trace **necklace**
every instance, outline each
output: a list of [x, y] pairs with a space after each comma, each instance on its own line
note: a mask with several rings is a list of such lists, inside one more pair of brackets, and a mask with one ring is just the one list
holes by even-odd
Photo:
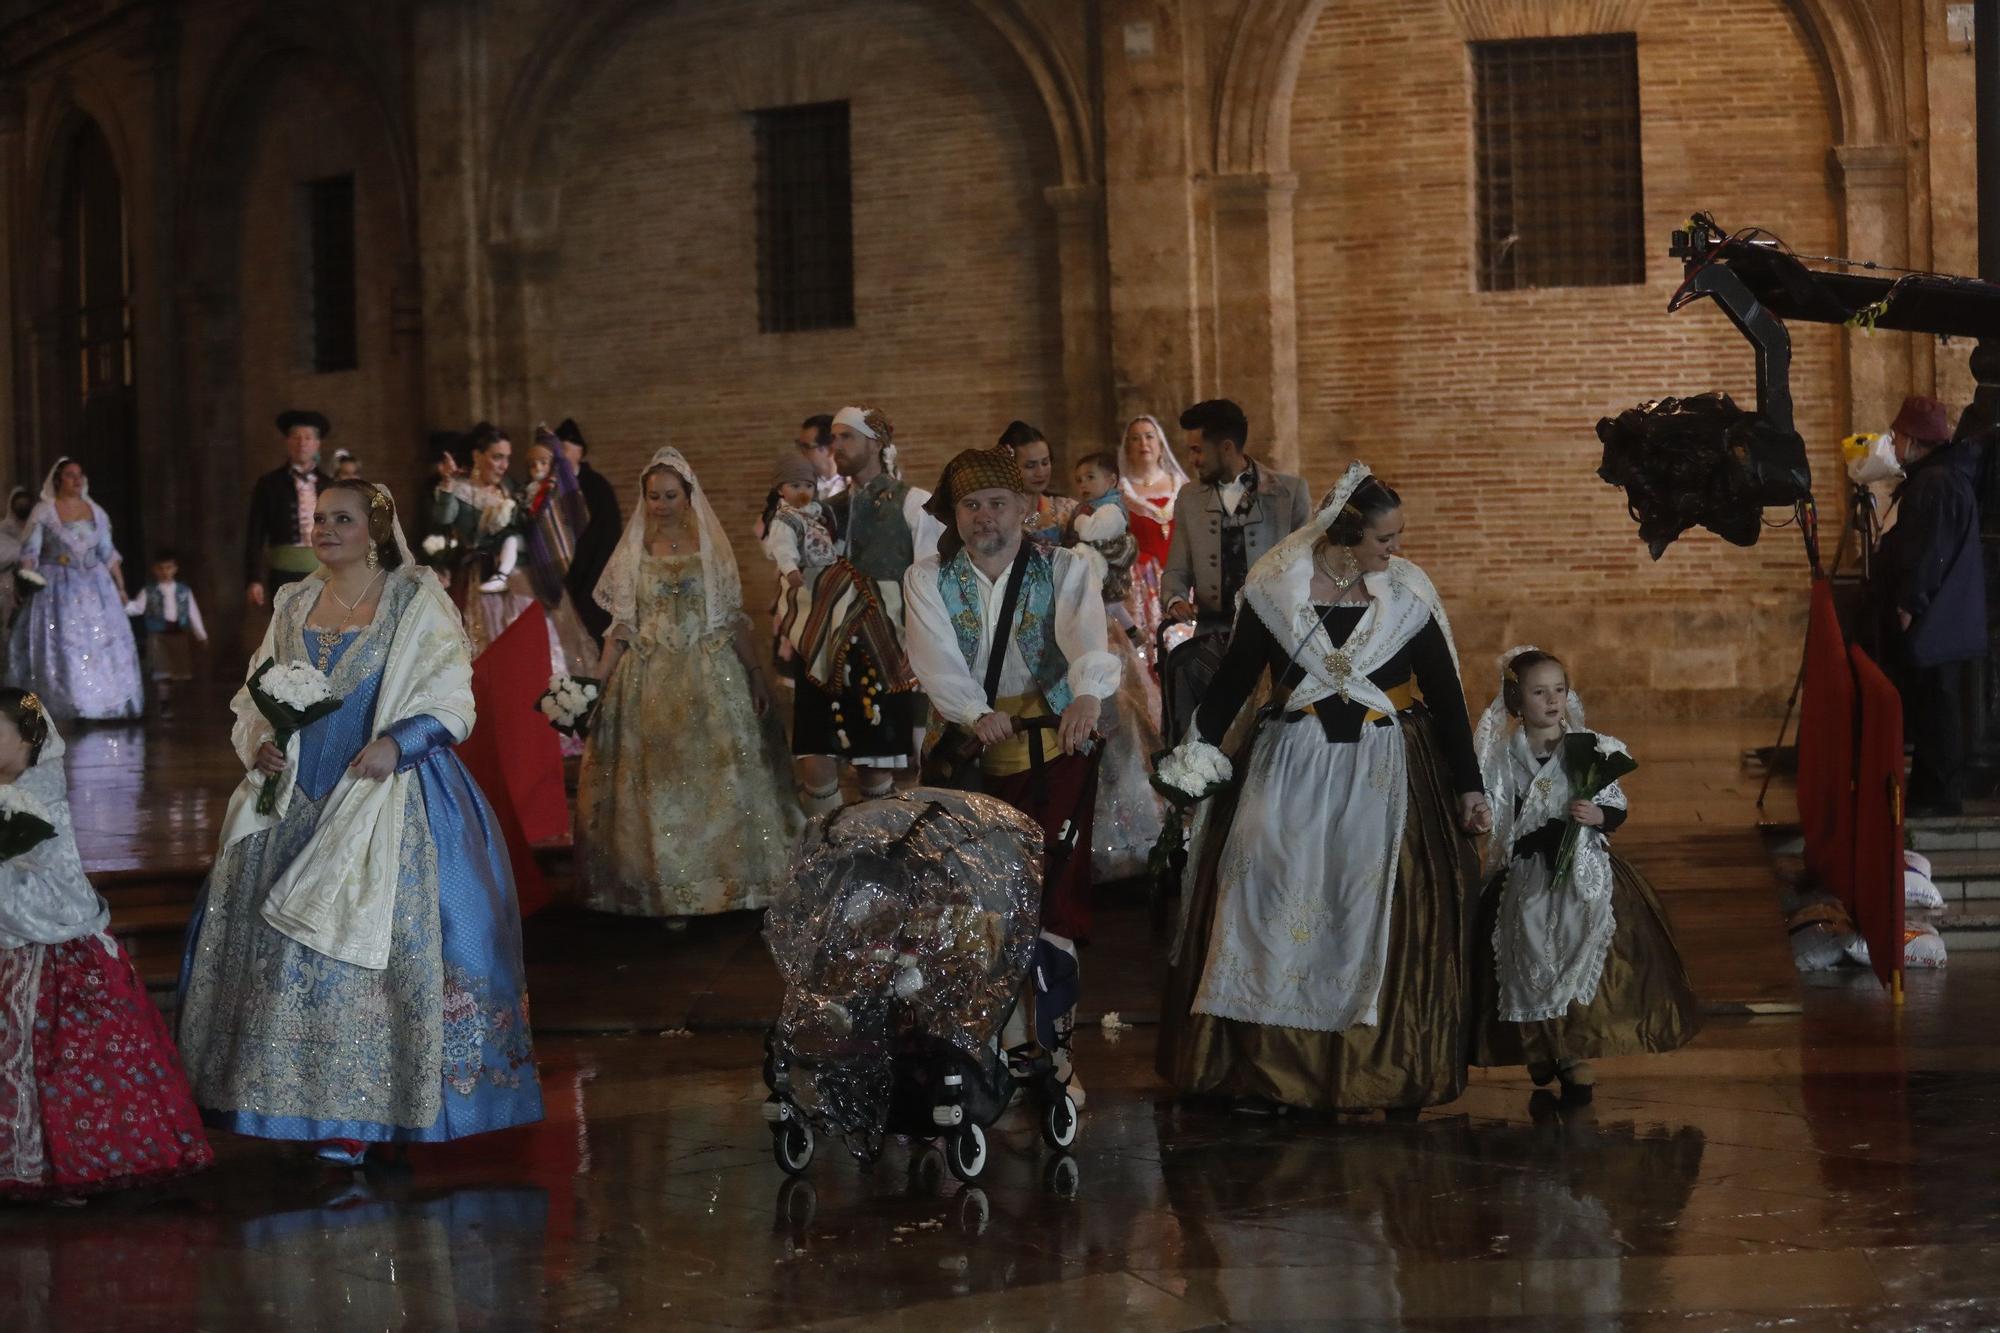
[[1348, 592], [1361, 580], [1362, 574], [1357, 561], [1351, 552], [1346, 552], [1346, 568], [1338, 571], [1333, 562], [1334, 546], [1330, 543], [1324, 543], [1315, 549], [1313, 560], [1315, 570], [1327, 579], [1341, 595], [1343, 600]]
[[682, 524], [679, 528], [670, 531], [663, 528], [659, 530], [659, 535], [653, 540], [666, 542], [669, 553], [676, 555], [682, 552], [682, 540], [689, 535], [686, 525]]
[[325, 590], [346, 613], [337, 626], [330, 632], [323, 629], [317, 630], [319, 640], [315, 666], [322, 674], [330, 669], [333, 646], [347, 628], [358, 606], [365, 602], [368, 596], [382, 576], [379, 572], [369, 582], [352, 604], [348, 602], [335, 591], [330, 580], [325, 585]]

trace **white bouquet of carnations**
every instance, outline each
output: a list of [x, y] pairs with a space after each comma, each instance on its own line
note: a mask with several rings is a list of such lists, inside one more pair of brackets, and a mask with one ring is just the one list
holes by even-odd
[[14, 581], [17, 598], [23, 601], [47, 587], [47, 579], [35, 570], [17, 566], [14, 572]]
[[582, 736], [586, 731], [601, 695], [601, 683], [595, 679], [558, 673], [551, 677], [547, 691], [538, 700], [537, 707], [559, 733], [572, 736]]
[[0, 861], [8, 860], [55, 836], [53, 815], [41, 802], [17, 784], [0, 785]]
[[428, 557], [434, 558], [442, 554], [450, 548], [451, 542], [443, 533], [434, 533], [424, 538], [421, 547], [423, 554]]
[[491, 513], [491, 529], [494, 534], [504, 534], [513, 528], [517, 514], [517, 506], [515, 501], [510, 498], [501, 501]]
[[1185, 813], [1194, 805], [1228, 783], [1233, 777], [1233, 766], [1223, 750], [1192, 737], [1174, 749], [1154, 756], [1153, 786], [1172, 807], [1149, 857], [1149, 867], [1154, 874], [1164, 876], [1172, 871], [1185, 847]]
[[[273, 728], [272, 744], [282, 751], [298, 731], [337, 710], [340, 705], [326, 676], [303, 660], [280, 664], [268, 658], [251, 677], [248, 686], [251, 699]], [[266, 777], [256, 807], [259, 815], [274, 814], [284, 775]]]

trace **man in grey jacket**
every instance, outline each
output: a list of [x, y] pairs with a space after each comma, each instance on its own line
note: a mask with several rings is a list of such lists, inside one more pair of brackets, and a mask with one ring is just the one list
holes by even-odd
[[1305, 480], [1261, 467], [1245, 453], [1249, 422], [1240, 406], [1226, 398], [1197, 403], [1181, 414], [1180, 424], [1199, 482], [1181, 488], [1174, 505], [1174, 530], [1161, 580], [1161, 596], [1168, 618], [1222, 625], [1232, 622], [1248, 571], [1260, 556], [1306, 523], [1313, 509]]

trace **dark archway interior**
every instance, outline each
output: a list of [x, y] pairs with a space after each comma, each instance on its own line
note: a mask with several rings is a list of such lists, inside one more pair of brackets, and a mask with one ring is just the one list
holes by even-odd
[[81, 460], [90, 479], [91, 495], [108, 513], [121, 549], [137, 566], [144, 563], [140, 471], [135, 394], [131, 259], [123, 191], [109, 144], [96, 124], [85, 119], [77, 125], [55, 183], [56, 241], [38, 347], [42, 358], [35, 461], [38, 474], [63, 455]]

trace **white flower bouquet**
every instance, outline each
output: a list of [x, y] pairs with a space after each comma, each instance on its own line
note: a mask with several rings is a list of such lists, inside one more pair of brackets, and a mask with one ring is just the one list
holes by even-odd
[[433, 533], [423, 539], [421, 546], [422, 551], [425, 556], [434, 558], [444, 553], [451, 545], [450, 539], [442, 533]]
[[551, 677], [547, 691], [538, 699], [537, 708], [560, 734], [580, 736], [586, 733], [601, 696], [601, 683], [596, 679], [557, 673]]
[[8, 860], [55, 836], [52, 813], [27, 791], [15, 784], [0, 786], [0, 861]]
[[1192, 736], [1174, 749], [1154, 756], [1153, 786], [1172, 806], [1159, 837], [1149, 855], [1149, 869], [1156, 875], [1165, 875], [1177, 865], [1185, 847], [1185, 815], [1190, 808], [1227, 784], [1233, 778], [1233, 768], [1225, 752]]
[[[272, 744], [283, 750], [298, 731], [337, 710], [340, 705], [326, 676], [303, 660], [280, 664], [268, 658], [251, 677], [248, 686], [252, 701], [273, 728]], [[274, 814], [284, 775], [266, 776], [255, 810], [261, 815]]]
[[17, 567], [14, 572], [14, 582], [17, 599], [23, 601], [47, 587], [47, 578], [34, 570], [23, 567]]

